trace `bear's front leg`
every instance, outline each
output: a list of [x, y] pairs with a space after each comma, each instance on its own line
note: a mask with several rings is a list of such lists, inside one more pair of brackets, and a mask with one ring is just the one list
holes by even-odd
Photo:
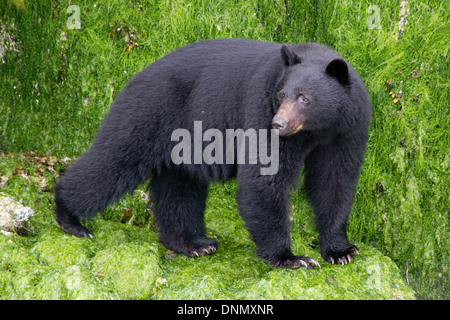
[[319, 145], [310, 153], [305, 162], [306, 174], [305, 185], [309, 199], [315, 211], [317, 228], [320, 234], [321, 255], [325, 261], [334, 264], [348, 264], [358, 253], [358, 248], [348, 241], [346, 228], [356, 190], [357, 183], [364, 153], [364, 145], [357, 143], [358, 139], [354, 138], [350, 140], [336, 140], [324, 145]]
[[238, 179], [240, 184], [237, 196], [237, 202], [239, 206], [239, 212], [246, 224], [246, 227], [257, 247], [257, 255], [271, 263], [276, 267], [292, 269], [303, 267], [312, 268], [316, 266], [320, 266], [318, 262], [310, 258], [301, 256], [296, 256], [291, 252], [290, 227], [288, 204], [288, 196], [287, 191], [277, 187], [267, 181], [265, 183], [261, 183], [265, 178], [256, 179], [260, 181], [245, 179]]

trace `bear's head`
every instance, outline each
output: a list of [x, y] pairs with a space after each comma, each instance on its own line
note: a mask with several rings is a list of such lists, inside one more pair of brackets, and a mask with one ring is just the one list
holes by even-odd
[[334, 55], [325, 55], [319, 50], [324, 48], [320, 47], [305, 52], [305, 56], [300, 56], [289, 45], [283, 45], [281, 49], [281, 60], [284, 68], [283, 75], [276, 88], [274, 95], [274, 103], [278, 108], [272, 122], [272, 127], [278, 130], [279, 136], [289, 136], [303, 130], [309, 131], [320, 130], [339, 127], [340, 113], [343, 104], [348, 98], [348, 86], [350, 85], [349, 68], [346, 62], [341, 58]]

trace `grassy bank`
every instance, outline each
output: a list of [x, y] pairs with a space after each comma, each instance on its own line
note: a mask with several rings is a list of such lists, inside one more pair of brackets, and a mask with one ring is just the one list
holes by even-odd
[[[88, 148], [110, 103], [129, 79], [151, 62], [179, 47], [198, 40], [223, 37], [238, 37], [292, 43], [315, 41], [330, 45], [349, 60], [364, 80], [372, 100], [374, 112], [370, 128], [370, 140], [349, 227], [350, 238], [370, 250], [375, 248], [392, 259], [399, 267], [403, 278], [414, 288], [418, 298], [450, 298], [449, 269], [449, 180], [450, 172], [448, 35], [450, 31], [448, 7], [440, 1], [408, 1], [408, 11], [402, 12], [399, 2], [369, 1], [215, 1], [101, 1], [70, 1], [80, 8], [81, 29], [69, 29], [67, 23], [74, 12], [67, 13], [67, 2], [0, 0], [0, 150], [4, 152], [0, 160], [0, 175], [9, 178], [2, 191], [23, 201], [37, 212], [31, 236], [16, 241], [16, 246], [7, 249], [30, 260], [49, 261], [40, 253], [49, 251], [56, 243], [47, 230], [58, 233], [51, 214], [53, 175], [47, 177], [49, 192], [43, 192], [30, 182], [28, 187], [18, 187], [27, 181], [18, 169], [25, 165], [25, 172], [30, 164], [11, 160], [6, 154], [33, 150], [59, 158], [78, 155]], [[236, 238], [238, 257], [251, 256], [251, 245], [237, 215], [233, 198], [237, 185], [232, 182], [223, 187], [213, 186], [208, 202], [210, 208], [228, 205], [231, 216], [227, 231], [215, 226], [217, 217], [208, 214], [208, 226], [227, 241]], [[293, 232], [294, 237], [303, 236], [297, 247], [317, 252], [316, 235], [313, 227], [311, 211], [301, 190], [292, 194]], [[109, 222], [121, 226], [123, 208], [130, 208], [136, 215], [134, 224], [146, 230], [152, 230], [152, 220], [136, 213], [146, 212], [144, 204], [126, 199], [104, 212], [99, 221], [93, 223], [99, 233]], [[107, 239], [94, 249], [86, 242], [76, 242], [73, 246], [82, 246], [86, 256], [58, 268], [78, 267], [65, 272], [84, 272], [93, 262], [100, 271], [108, 260]], [[119, 227], [113, 234], [124, 241], [113, 245], [132, 246], [133, 240], [142, 236], [116, 235], [123, 230]], [[249, 258], [257, 267], [249, 277], [256, 279], [260, 273], [268, 277], [265, 266]], [[157, 281], [156, 271], [142, 270], [148, 281]], [[399, 38], [399, 15], [407, 21]], [[150, 245], [156, 236], [154, 230], [146, 234]], [[5, 265], [0, 264], [2, 274], [10, 276]], [[158, 253], [159, 247], [151, 245], [150, 251]], [[196, 269], [187, 260], [183, 267]], [[61, 233], [56, 239], [69, 239]], [[130, 252], [139, 252], [140, 248], [132, 247]], [[170, 291], [164, 291], [163, 297], [170, 297]], [[51, 261], [43, 264], [57, 268]], [[104, 254], [96, 257], [102, 249]], [[242, 288], [252, 287], [247, 283]]]

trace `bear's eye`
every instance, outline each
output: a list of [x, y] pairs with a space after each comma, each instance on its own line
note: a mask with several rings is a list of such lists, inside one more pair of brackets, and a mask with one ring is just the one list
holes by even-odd
[[278, 98], [281, 102], [286, 96], [285, 92], [279, 92], [278, 94]]
[[309, 100], [305, 95], [301, 94], [298, 96], [298, 100], [303, 103], [309, 103]]

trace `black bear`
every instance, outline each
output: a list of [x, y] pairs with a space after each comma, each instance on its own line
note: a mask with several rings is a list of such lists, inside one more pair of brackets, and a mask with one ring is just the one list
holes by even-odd
[[[191, 256], [196, 256], [214, 253], [219, 246], [215, 240], [205, 236], [204, 213], [209, 181], [225, 181], [235, 177], [240, 185], [236, 197], [240, 214], [257, 248], [257, 254], [277, 267], [296, 268], [303, 266], [311, 268], [319, 264], [314, 259], [293, 254], [290, 247], [289, 192], [299, 179], [301, 168], [305, 164], [305, 186], [309, 200], [315, 211], [317, 227], [320, 235], [321, 254], [325, 262], [347, 264], [358, 252], [357, 247], [348, 241], [346, 228], [366, 147], [371, 109], [370, 99], [360, 78], [349, 64], [338, 54], [326, 46], [314, 43], [290, 45], [239, 39], [217, 39], [198, 42], [181, 48], [155, 61], [132, 79], [116, 98], [89, 150], [70, 166], [55, 187], [56, 220], [63, 230], [77, 236], [92, 236], [89, 230], [81, 225], [81, 221], [91, 218], [145, 181], [149, 180], [150, 199], [161, 242], [168, 249]], [[249, 158], [249, 149], [233, 148], [225, 161], [200, 161], [189, 153], [191, 148], [177, 149], [183, 161], [173, 161], [174, 151], [177, 145], [173, 132], [192, 133], [199, 122], [204, 130], [214, 130], [209, 141], [231, 130], [258, 130], [267, 139], [274, 129], [280, 135], [266, 146], [277, 156], [277, 165], [272, 173], [262, 175], [263, 157], [257, 154], [256, 161], [238, 161], [239, 151]], [[192, 150], [205, 151], [207, 138], [193, 140]], [[222, 151], [231, 151], [218, 142], [211, 158]]]

